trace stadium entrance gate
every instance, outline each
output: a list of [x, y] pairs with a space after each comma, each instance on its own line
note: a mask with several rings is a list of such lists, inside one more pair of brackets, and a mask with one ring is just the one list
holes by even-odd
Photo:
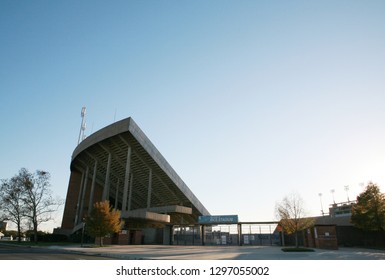
[[174, 225], [172, 229], [172, 238], [171, 243], [175, 245], [197, 245], [232, 246], [272, 246], [276, 245], [281, 246], [282, 242], [281, 232], [278, 226], [278, 222], [273, 221], [271, 222], [246, 222], [228, 223], [214, 224]]

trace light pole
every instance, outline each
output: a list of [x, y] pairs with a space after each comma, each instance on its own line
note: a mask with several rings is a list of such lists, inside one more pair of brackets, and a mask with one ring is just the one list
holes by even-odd
[[333, 204], [335, 204], [334, 194], [335, 190], [333, 189], [331, 189], [331, 191], [333, 199]]
[[320, 193], [318, 194], [320, 198], [321, 210], [322, 216], [324, 216], [323, 206], [322, 199], [322, 193]]
[[347, 186], [344, 186], [344, 188], [347, 194], [347, 199], [349, 203], [350, 201], [348, 193], [349, 189], [349, 185], [345, 185]]
[[79, 134], [78, 143], [79, 144], [83, 139], [84, 141], [85, 135], [84, 133], [86, 128], [86, 123], [85, 119], [86, 115], [86, 107], [82, 107], [81, 114], [81, 116], [82, 120]]

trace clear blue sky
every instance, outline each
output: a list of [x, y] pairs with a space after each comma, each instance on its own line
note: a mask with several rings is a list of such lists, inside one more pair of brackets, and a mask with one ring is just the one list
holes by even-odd
[[[212, 214], [238, 214], [241, 221], [273, 221], [275, 203], [291, 192], [297, 191], [305, 201], [310, 216], [320, 214], [320, 192], [325, 210], [332, 201], [331, 189], [335, 189], [335, 201], [346, 201], [345, 184], [350, 186], [349, 195], [352, 200], [362, 189], [359, 183], [376, 182], [385, 190], [385, 1], [213, 1], [20, 1], [2, 0], [0, 4], [0, 178], [10, 178], [23, 166], [30, 170], [45, 169], [51, 173], [54, 194], [65, 199], [68, 183], [71, 154], [76, 146], [81, 121], [80, 112], [83, 105], [87, 107], [87, 135], [117, 120], [131, 116], [142, 129], [189, 187]], [[61, 215], [55, 222], [60, 226]]]

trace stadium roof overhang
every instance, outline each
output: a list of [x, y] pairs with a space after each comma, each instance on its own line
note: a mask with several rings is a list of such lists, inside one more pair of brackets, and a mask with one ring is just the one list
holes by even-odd
[[[96, 182], [102, 186], [108, 185], [108, 198], [117, 198], [121, 206], [124, 195], [124, 186], [129, 176], [133, 176], [131, 191], [129, 195], [130, 199], [129, 209], [122, 209], [122, 217], [156, 221], [167, 223], [196, 223], [199, 215], [210, 215], [207, 210], [192, 192], [133, 120], [131, 117], [112, 124], [94, 133], [82, 141], [73, 152], [71, 164], [71, 170], [83, 171], [88, 167], [93, 172], [93, 168], [96, 168], [95, 177]], [[127, 171], [127, 161], [129, 157], [129, 175]], [[129, 146], [131, 150], [128, 154]]]

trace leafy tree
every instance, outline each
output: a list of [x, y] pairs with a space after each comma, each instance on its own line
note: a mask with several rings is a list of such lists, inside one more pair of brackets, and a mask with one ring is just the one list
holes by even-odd
[[357, 227], [363, 230], [368, 231], [381, 231], [385, 230], [385, 195], [381, 193], [379, 187], [375, 184], [370, 181], [366, 188], [362, 193], [357, 196], [357, 203], [353, 205], [352, 210], [351, 222]]
[[109, 234], [119, 232], [119, 231], [123, 225], [123, 223], [120, 218], [122, 213], [118, 210], [114, 209], [110, 205], [108, 200], [104, 201], [95, 203], [89, 216], [85, 219], [87, 231], [91, 236], [100, 238], [100, 246], [103, 246], [103, 237]]
[[19, 175], [16, 175], [10, 179], [6, 179], [2, 181], [0, 188], [0, 202], [2, 209], [3, 215], [3, 219], [10, 221], [16, 224], [17, 230], [18, 242], [22, 242], [21, 241], [22, 222], [26, 215], [27, 211], [23, 198], [24, 195], [22, 182], [21, 181]]
[[12, 237], [10, 236], [14, 237], [18, 236], [18, 232], [14, 230], [8, 230], [2, 233], [4, 234], [4, 235], [8, 237]]
[[281, 202], [276, 203], [275, 211], [277, 218], [281, 221], [279, 222], [283, 229], [287, 234], [295, 234], [295, 239], [296, 247], [299, 247], [298, 240], [298, 233], [302, 230], [306, 229], [310, 227], [314, 224], [314, 219], [305, 217], [306, 214], [304, 206], [304, 202], [302, 198], [296, 193], [292, 193], [292, 194], [285, 196]]

